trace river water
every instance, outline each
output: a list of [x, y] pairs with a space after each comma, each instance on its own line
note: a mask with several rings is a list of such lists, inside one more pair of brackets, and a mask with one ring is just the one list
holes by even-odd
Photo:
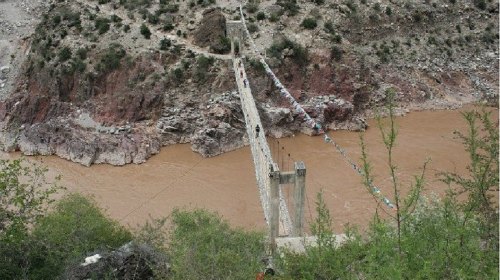
[[[232, 224], [249, 229], [264, 229], [264, 221], [255, 180], [250, 151], [247, 147], [212, 158], [203, 158], [190, 150], [190, 145], [174, 145], [162, 149], [160, 153], [143, 164], [118, 167], [106, 165], [96, 165], [89, 168], [55, 157], [30, 157], [48, 166], [50, 175], [62, 174], [62, 184], [67, 187], [67, 191], [92, 195], [111, 217], [123, 224], [133, 227], [144, 224], [147, 219], [168, 216], [174, 208], [204, 208], [216, 211]], [[268, 139], [274, 154], [284, 169], [292, 165], [294, 160], [303, 160], [307, 167], [305, 214], [306, 224], [314, 218], [316, 194], [322, 190], [334, 222], [335, 231], [341, 232], [345, 223], [356, 224], [364, 229], [375, 213], [376, 203], [361, 183], [361, 179], [334, 149], [333, 145], [325, 143], [322, 137], [297, 136], [279, 140], [279, 148], [276, 140]], [[468, 158], [461, 143], [453, 137], [453, 130], [466, 130], [465, 123], [460, 114], [460, 110], [447, 111], [435, 111], [413, 112], [404, 117], [397, 117], [398, 135], [395, 157], [403, 189], [407, 189], [413, 175], [421, 172], [423, 164], [427, 159], [431, 160], [427, 167], [426, 194], [443, 194], [447, 187], [437, 180], [436, 173], [440, 171], [456, 171], [464, 174]], [[376, 183], [385, 195], [392, 197], [386, 154], [375, 121], [371, 120], [365, 135], [369, 157], [373, 163]], [[347, 152], [350, 157], [359, 161], [360, 154], [359, 133], [343, 131], [329, 133]], [[498, 110], [494, 117], [498, 120]], [[285, 198], [290, 195], [285, 191]]]

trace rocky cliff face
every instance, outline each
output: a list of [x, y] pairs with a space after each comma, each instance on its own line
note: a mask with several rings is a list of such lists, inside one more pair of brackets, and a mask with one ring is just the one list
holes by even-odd
[[211, 8], [204, 11], [203, 16], [198, 29], [194, 32], [194, 43], [201, 47], [209, 47], [213, 50], [220, 51], [224, 48], [222, 40], [226, 35], [226, 19], [224, 15], [220, 9], [215, 8]]
[[[104, 4], [86, 0], [46, 3], [39, 10], [43, 16], [35, 32], [29, 37], [16, 41], [19, 47], [14, 53], [0, 38], [0, 93], [9, 90], [0, 103], [1, 141], [5, 150], [19, 150], [26, 154], [54, 154], [82, 164], [107, 163], [118, 165], [143, 162], [151, 155], [159, 152], [161, 146], [177, 143], [191, 143], [193, 150], [205, 156], [212, 156], [238, 148], [247, 143], [245, 127], [228, 55], [214, 54], [228, 51], [228, 41], [225, 37], [225, 19], [238, 19], [238, 2], [229, 1], [223, 8], [207, 0], [202, 3], [166, 3], [109, 1]], [[254, 40], [274, 71], [308, 113], [327, 128], [359, 130], [366, 128], [365, 117], [372, 115], [371, 110], [384, 102], [387, 88], [395, 89], [401, 113], [414, 109], [449, 108], [476, 101], [497, 102], [498, 80], [498, 1], [485, 2], [485, 6], [458, 1], [454, 4], [380, 1], [340, 1], [332, 0], [288, 5], [281, 0], [276, 4], [266, 1], [245, 7], [246, 18]], [[249, 80], [266, 132], [272, 137], [286, 137], [298, 131], [309, 134], [314, 132], [304, 125], [302, 119], [278, 93], [255, 58], [249, 45], [241, 42], [241, 51], [245, 58]], [[13, 0], [0, 3], [10, 5]]]

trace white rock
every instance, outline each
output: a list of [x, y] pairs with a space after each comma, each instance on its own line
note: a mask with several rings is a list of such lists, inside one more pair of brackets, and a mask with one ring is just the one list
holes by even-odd
[[102, 256], [98, 254], [95, 254], [95, 255], [88, 257], [85, 258], [85, 262], [80, 265], [82, 266], [86, 266], [90, 264], [97, 263], [100, 258], [102, 258]]

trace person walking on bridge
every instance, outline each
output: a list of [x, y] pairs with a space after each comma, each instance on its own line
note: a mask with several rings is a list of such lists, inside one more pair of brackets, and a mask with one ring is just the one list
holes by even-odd
[[260, 127], [259, 125], [256, 125], [255, 131], [256, 133], [256, 138], [258, 138], [259, 137]]

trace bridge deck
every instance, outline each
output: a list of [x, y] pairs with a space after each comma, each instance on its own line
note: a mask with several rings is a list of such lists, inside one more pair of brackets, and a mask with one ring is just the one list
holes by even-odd
[[[247, 78], [243, 63], [238, 57], [233, 60], [233, 67], [240, 96], [241, 105], [244, 115], [246, 123], [246, 128], [252, 153], [257, 183], [259, 189], [260, 199], [264, 213], [265, 219], [269, 227], [270, 217], [270, 173], [279, 170], [273, 160], [272, 155], [267, 142], [264, 131]], [[280, 205], [280, 235], [289, 235], [291, 231], [291, 226], [290, 217], [283, 194], [280, 187], [279, 195]], [[258, 132], [256, 127], [259, 127]]]

